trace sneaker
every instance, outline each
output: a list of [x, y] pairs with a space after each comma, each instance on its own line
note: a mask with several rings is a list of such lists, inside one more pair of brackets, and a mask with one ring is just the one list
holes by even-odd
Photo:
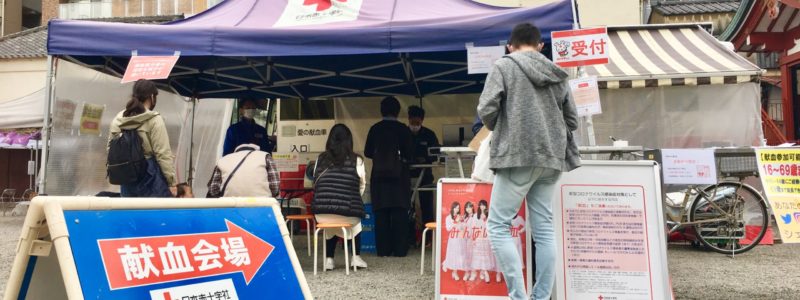
[[358, 268], [367, 268], [368, 266], [366, 262], [358, 255], [354, 255], [351, 260], [351, 266], [354, 266]]
[[472, 271], [469, 278], [469, 281], [474, 281], [477, 275], [477, 272], [476, 271]]
[[326, 258], [324, 266], [324, 270], [333, 270], [334, 268], [334, 262], [333, 258]]

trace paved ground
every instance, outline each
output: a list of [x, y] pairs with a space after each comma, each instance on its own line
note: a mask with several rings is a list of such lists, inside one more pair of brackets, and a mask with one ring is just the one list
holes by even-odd
[[[670, 246], [668, 253], [670, 270], [675, 294], [678, 299], [800, 299], [800, 245], [759, 246], [750, 252], [731, 258], [720, 254], [694, 249], [690, 246], [677, 244]], [[337, 269], [314, 276], [312, 270], [313, 261], [306, 253], [306, 241], [304, 236], [297, 236], [295, 242], [299, 257], [312, 291], [317, 299], [433, 299], [434, 275], [429, 271], [419, 276], [419, 251], [412, 251], [407, 258], [379, 258], [369, 255], [363, 255], [370, 267], [347, 276], [342, 268], [344, 261], [341, 255], [337, 255]], [[0, 217], [0, 293], [4, 288], [22, 223], [22, 218]]]

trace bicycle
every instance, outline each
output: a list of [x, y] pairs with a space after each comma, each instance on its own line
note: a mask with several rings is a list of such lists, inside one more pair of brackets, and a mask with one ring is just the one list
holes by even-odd
[[[741, 149], [715, 149], [715, 158], [721, 180], [716, 185], [700, 186], [690, 186], [682, 192], [664, 193], [663, 198], [664, 209], [666, 217], [667, 237], [678, 230], [691, 227], [698, 241], [709, 250], [730, 255], [740, 254], [751, 250], [760, 243], [769, 228], [770, 217], [766, 200], [757, 190], [743, 181], [747, 177], [759, 175], [754, 150], [750, 148]], [[629, 153], [641, 159], [645, 157], [643, 153]]]

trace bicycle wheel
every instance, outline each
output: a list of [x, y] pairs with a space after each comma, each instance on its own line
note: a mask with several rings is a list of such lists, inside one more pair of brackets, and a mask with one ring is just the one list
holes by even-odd
[[765, 200], [755, 189], [748, 185], [738, 182], [720, 182], [719, 184], [710, 186], [704, 189], [704, 193], [699, 193], [692, 203], [689, 214], [689, 222], [693, 223], [696, 234], [701, 243], [715, 252], [726, 254], [738, 254], [751, 250], [761, 241], [769, 227], [769, 219]]

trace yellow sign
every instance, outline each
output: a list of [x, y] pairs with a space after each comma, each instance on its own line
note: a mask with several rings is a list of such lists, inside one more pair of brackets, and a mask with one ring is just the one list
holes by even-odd
[[97, 105], [93, 104], [85, 103], [83, 107], [80, 124], [80, 134], [91, 134], [100, 135], [100, 126], [103, 113], [105, 107], [102, 105]]
[[774, 213], [783, 243], [800, 243], [800, 148], [766, 148], [757, 150], [757, 155], [759, 171], [766, 196]]

